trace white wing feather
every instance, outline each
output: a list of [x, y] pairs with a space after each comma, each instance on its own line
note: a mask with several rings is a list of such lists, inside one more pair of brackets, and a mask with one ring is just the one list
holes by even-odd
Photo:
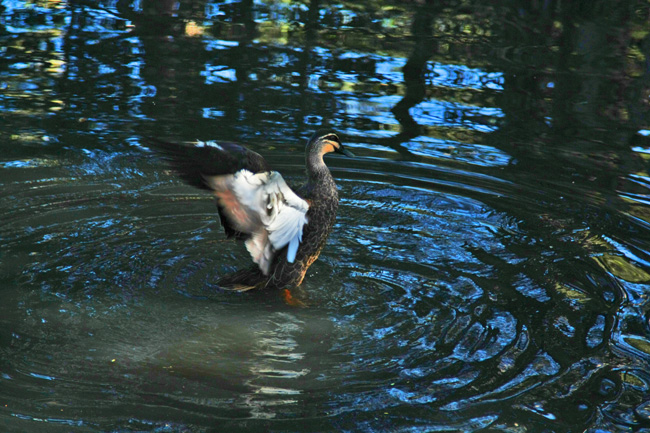
[[274, 171], [255, 174], [245, 169], [231, 175], [205, 177], [206, 184], [213, 189], [228, 219], [238, 231], [251, 234], [251, 238], [246, 241], [246, 246], [253, 259], [267, 276], [275, 251], [288, 245], [287, 260], [293, 263], [302, 238], [303, 228], [307, 221], [306, 214], [310, 205], [292, 191], [279, 173]]

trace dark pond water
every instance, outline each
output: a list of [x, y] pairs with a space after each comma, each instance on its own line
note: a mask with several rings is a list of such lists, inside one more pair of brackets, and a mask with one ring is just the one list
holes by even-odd
[[[380, 2], [376, 1], [126, 1], [4, 0], [0, 10], [0, 430], [10, 432], [398, 431], [403, 432], [463, 431], [558, 432], [650, 430], [650, 21], [650, 5], [643, 1]], [[305, 140], [319, 127], [335, 128], [358, 159], [328, 158], [340, 188], [341, 204], [335, 232], [302, 286], [307, 308], [289, 307], [276, 292], [236, 294], [216, 290], [218, 276], [249, 263], [246, 249], [222, 236], [211, 197], [179, 182], [144, 145], [143, 136], [179, 140], [229, 140], [247, 144], [296, 184], [302, 179]]]

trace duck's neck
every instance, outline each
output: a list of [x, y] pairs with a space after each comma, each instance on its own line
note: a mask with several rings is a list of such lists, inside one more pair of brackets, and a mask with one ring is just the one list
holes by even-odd
[[321, 181], [332, 178], [331, 174], [328, 168], [325, 164], [323, 158], [323, 154], [315, 153], [310, 153], [307, 157], [306, 165], [310, 181]]

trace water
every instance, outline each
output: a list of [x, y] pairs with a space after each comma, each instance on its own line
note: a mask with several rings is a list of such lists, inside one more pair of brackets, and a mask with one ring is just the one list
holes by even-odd
[[[7, 432], [398, 431], [624, 431], [650, 429], [650, 237], [649, 6], [643, 2], [437, 2], [429, 7], [418, 2], [88, 1], [8, 1], [0, 5], [0, 208], [0, 427]], [[249, 264], [246, 250], [222, 236], [210, 196], [181, 184], [143, 144], [146, 136], [180, 140], [232, 140], [261, 153], [291, 182], [299, 183], [303, 174], [303, 147], [313, 129], [334, 127], [358, 159], [327, 159], [340, 188], [341, 204], [336, 227], [320, 259], [311, 267], [300, 294], [308, 306], [290, 307], [274, 292], [238, 294], [219, 292], [213, 283], [224, 273]]]

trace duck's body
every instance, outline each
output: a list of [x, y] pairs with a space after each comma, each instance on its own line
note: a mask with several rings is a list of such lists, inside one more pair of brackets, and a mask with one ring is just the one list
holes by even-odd
[[218, 286], [240, 290], [294, 287], [301, 284], [307, 270], [318, 257], [334, 225], [339, 198], [335, 182], [323, 159], [324, 154], [337, 152], [352, 156], [342, 145], [337, 135], [329, 131], [317, 131], [307, 144], [306, 155], [307, 182], [294, 192], [284, 181], [278, 172], [272, 171], [262, 156], [241, 146], [229, 143], [216, 145], [182, 146], [158, 142], [152, 143], [154, 147], [166, 154], [177, 173], [189, 184], [212, 191], [216, 198], [221, 222], [227, 236], [243, 240], [256, 265], [225, 276], [217, 282]]

